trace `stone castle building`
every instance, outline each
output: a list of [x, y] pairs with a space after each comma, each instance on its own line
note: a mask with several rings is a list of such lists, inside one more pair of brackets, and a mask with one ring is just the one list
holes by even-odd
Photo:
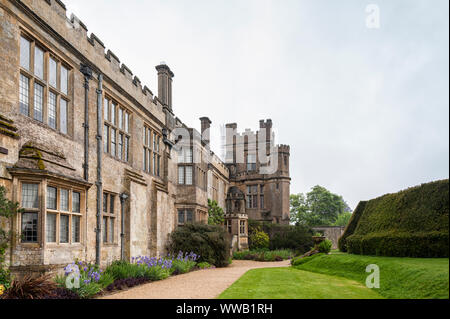
[[273, 144], [272, 120], [260, 121], [260, 131], [237, 133], [237, 124], [227, 124], [226, 159], [222, 160], [209, 149], [209, 129], [212, 121], [205, 117], [200, 119], [201, 131], [188, 127], [175, 115], [172, 100], [173, 73], [166, 64], [157, 65], [158, 83], [157, 96], [134, 75], [131, 70], [92, 33], [88, 37], [88, 29], [75, 15], [67, 18], [65, 5], [60, 0], [0, 0], [0, 185], [5, 187], [9, 198], [19, 203], [23, 211], [11, 220], [0, 220], [1, 226], [13, 230], [14, 234], [6, 260], [14, 272], [58, 268], [78, 259], [96, 262], [104, 266], [117, 259], [129, 259], [135, 255], [163, 255], [169, 234], [177, 227], [190, 222], [208, 222], [208, 199], [216, 200], [226, 213], [226, 227], [232, 235], [234, 249], [247, 247], [247, 218], [278, 223], [289, 223], [289, 146]]

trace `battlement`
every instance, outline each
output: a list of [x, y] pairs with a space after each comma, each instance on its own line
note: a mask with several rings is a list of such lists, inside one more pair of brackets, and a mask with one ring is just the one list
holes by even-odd
[[290, 151], [290, 147], [291, 146], [287, 145], [279, 144], [281, 145], [277, 145], [278, 151], [280, 153], [288, 153], [289, 155]]
[[88, 34], [88, 27], [73, 12], [68, 19], [67, 14], [67, 9], [64, 3], [59, 0], [41, 0], [31, 2], [23, 3], [53, 29], [77, 51], [76, 56], [80, 53], [89, 61], [89, 65], [95, 66], [102, 73], [118, 85], [131, 96], [163, 122], [165, 117], [163, 110], [163, 104], [160, 99], [154, 95], [147, 85], [142, 85], [141, 81], [111, 50], [107, 49], [105, 44], [98, 36], [93, 33]]

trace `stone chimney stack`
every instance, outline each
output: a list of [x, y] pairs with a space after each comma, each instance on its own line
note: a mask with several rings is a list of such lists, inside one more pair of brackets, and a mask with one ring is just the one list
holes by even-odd
[[202, 117], [201, 119], [200, 117], [201, 125], [201, 130], [202, 140], [205, 144], [209, 144], [210, 142], [210, 134], [211, 120], [207, 117]]
[[161, 64], [155, 67], [158, 72], [158, 97], [162, 104], [167, 106], [172, 111], [172, 83], [174, 74], [167, 65], [162, 61]]

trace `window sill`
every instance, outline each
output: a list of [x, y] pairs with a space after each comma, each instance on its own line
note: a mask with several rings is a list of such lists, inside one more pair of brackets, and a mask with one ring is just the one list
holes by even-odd
[[114, 156], [107, 152], [103, 151], [103, 154], [112, 159], [116, 161], [126, 165], [131, 166], [131, 163], [120, 159], [119, 158]]
[[74, 244], [66, 243], [46, 243], [46, 248], [75, 248], [84, 248], [84, 245], [81, 243], [72, 243]]

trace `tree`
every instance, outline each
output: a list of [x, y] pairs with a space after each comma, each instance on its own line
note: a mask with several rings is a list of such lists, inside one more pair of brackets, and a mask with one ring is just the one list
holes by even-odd
[[337, 219], [333, 225], [334, 226], [345, 226], [347, 225], [349, 221], [352, 216], [352, 213], [347, 211], [339, 215]]
[[[11, 201], [6, 198], [6, 189], [2, 186], [0, 186], [0, 219], [2, 218], [9, 219], [16, 214], [19, 210], [19, 204]], [[4, 260], [4, 256], [5, 252], [8, 247], [11, 238], [12, 232], [8, 231], [0, 227], [0, 269]]]
[[329, 191], [325, 188], [317, 185], [312, 188], [312, 190], [305, 195], [301, 194], [291, 195], [290, 201], [291, 207], [291, 222], [297, 225], [306, 225], [311, 227], [315, 226], [332, 225], [337, 221], [339, 217], [346, 212], [349, 212], [351, 209], [340, 195], [334, 194]]
[[[8, 269], [3, 269], [4, 256], [9, 244], [12, 235], [12, 231], [7, 231], [1, 227], [2, 223], [0, 223], [0, 283], [0, 287], [7, 288], [9, 287], [10, 279], [10, 274]], [[4, 219], [9, 219], [13, 216], [18, 212], [21, 212], [18, 208], [19, 204], [11, 201], [6, 198], [6, 189], [2, 186], [0, 186], [0, 222]]]
[[223, 225], [225, 219], [224, 218], [224, 213], [222, 208], [218, 205], [217, 201], [208, 199], [208, 224], [211, 225]]

